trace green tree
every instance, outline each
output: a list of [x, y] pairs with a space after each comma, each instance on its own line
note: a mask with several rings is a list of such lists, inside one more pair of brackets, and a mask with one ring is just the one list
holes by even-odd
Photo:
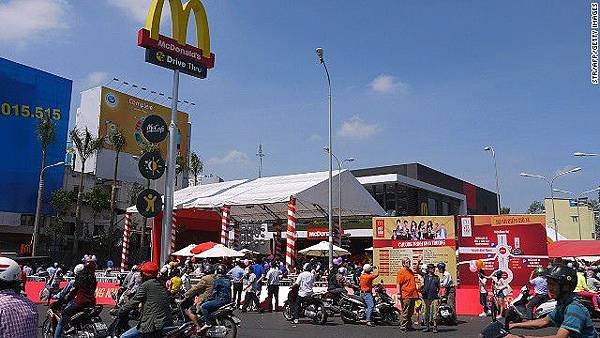
[[532, 202], [526, 212], [526, 213], [531, 214], [540, 214], [545, 212], [545, 208], [543, 203], [537, 200]]
[[108, 231], [108, 235], [113, 233], [116, 219], [116, 206], [117, 184], [119, 157], [120, 154], [126, 146], [127, 142], [125, 136], [120, 129], [116, 129], [108, 134], [108, 140], [112, 147], [115, 152], [115, 158], [113, 174], [113, 181], [111, 190], [110, 203], [111, 214], [110, 223]]
[[[110, 210], [110, 196], [108, 192], [101, 186], [95, 186], [85, 194], [84, 198], [86, 205], [92, 210], [93, 225], [96, 226], [96, 220], [98, 215], [105, 211]], [[110, 236], [110, 232], [106, 235]]]
[[99, 151], [103, 144], [103, 138], [94, 138], [86, 127], [85, 130], [81, 131], [76, 128], [70, 132], [70, 136], [74, 145], [77, 154], [81, 163], [80, 180], [78, 190], [75, 217], [75, 227], [73, 249], [74, 256], [78, 253], [79, 245], [79, 239], [81, 235], [82, 227], [81, 216], [81, 212], [83, 200], [85, 164], [88, 159]]
[[510, 214], [511, 208], [509, 207], [501, 207], [500, 212], [500, 214]]
[[179, 153], [178, 153], [176, 157], [176, 166], [175, 175], [176, 173], [175, 181], [175, 185], [177, 185], [178, 179], [179, 174], [180, 174], [185, 170], [187, 169], [187, 162], [185, 158]]
[[195, 187], [198, 183], [198, 178], [199, 174], [203, 171], [203, 163], [195, 152], [191, 152], [190, 156], [189, 167], [194, 179], [194, 185]]
[[[43, 182], [43, 169], [46, 165], [48, 147], [55, 141], [56, 134], [55, 130], [55, 126], [51, 119], [47, 116], [44, 116], [40, 121], [36, 129], [37, 137], [41, 147], [41, 165], [40, 169], [41, 173], [40, 178]], [[39, 232], [39, 228], [37, 225], [34, 229], [33, 237], [37, 240], [33, 241], [32, 255], [36, 256], [38, 241]], [[41, 187], [39, 193], [42, 194], [43, 192]]]

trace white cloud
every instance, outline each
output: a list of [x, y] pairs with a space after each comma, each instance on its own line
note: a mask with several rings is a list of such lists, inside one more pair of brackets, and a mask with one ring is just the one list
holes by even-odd
[[408, 85], [400, 81], [392, 75], [380, 74], [373, 80], [368, 85], [372, 91], [379, 93], [387, 94], [404, 93], [408, 91]]
[[102, 85], [107, 82], [109, 78], [109, 74], [105, 72], [97, 71], [95, 72], [89, 73], [82, 81], [81, 85], [82, 89], [86, 89], [100, 85]]
[[341, 126], [337, 133], [337, 135], [344, 138], [353, 139], [364, 139], [368, 138], [380, 130], [380, 126], [376, 123], [370, 123], [363, 120], [357, 115], [356, 115], [345, 121], [343, 121]]
[[227, 153], [225, 156], [221, 157], [215, 157], [211, 158], [208, 160], [208, 164], [213, 165], [221, 165], [235, 163], [243, 163], [248, 161], [248, 156], [244, 153], [238, 150], [234, 149]]
[[322, 140], [323, 139], [322, 136], [321, 136], [317, 134], [312, 134], [308, 139], [309, 142], [318, 142]]
[[69, 6], [65, 0], [10, 0], [7, 2], [0, 2], [0, 22], [2, 26], [0, 30], [0, 42], [15, 42], [19, 44], [23, 44], [30, 40], [42, 38], [48, 35], [68, 28]]
[[150, 6], [151, 0], [107, 0], [108, 4], [118, 8], [134, 19], [139, 22], [145, 22], [146, 18]]

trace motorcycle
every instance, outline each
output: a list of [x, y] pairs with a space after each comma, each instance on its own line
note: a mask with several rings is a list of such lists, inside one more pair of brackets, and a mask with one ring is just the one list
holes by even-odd
[[[515, 323], [529, 320], [526, 307], [531, 298], [529, 286], [525, 285], [520, 290], [519, 294], [509, 305], [506, 315], [506, 322], [510, 322]], [[556, 300], [549, 299], [533, 309], [533, 315], [531, 319], [537, 319], [545, 316], [551, 312], [556, 308]]]
[[[328, 316], [325, 306], [321, 298], [321, 294], [314, 294], [304, 298], [299, 310], [299, 316], [312, 319], [313, 323], [316, 324], [322, 325], [326, 324]], [[292, 305], [296, 299], [298, 291], [298, 285], [292, 285], [288, 294], [288, 299], [284, 302], [283, 309], [283, 315], [286, 320], [291, 321], [293, 318]]]
[[454, 308], [448, 304], [448, 299], [445, 295], [440, 298], [440, 304], [438, 308], [438, 315], [439, 323], [445, 325], [456, 325], [457, 321], [456, 314]]
[[[100, 338], [108, 337], [108, 329], [100, 317], [103, 307], [102, 305], [96, 305], [94, 306], [85, 308], [72, 316], [68, 324], [64, 328], [62, 337], [68, 338], [91, 337]], [[62, 305], [61, 300], [50, 304], [46, 313], [46, 317], [42, 326], [42, 333], [44, 338], [50, 338], [54, 337], [54, 332], [61, 315]]]
[[[380, 323], [385, 325], [396, 326], [400, 326], [400, 318], [401, 314], [400, 310], [395, 307], [395, 302], [392, 297], [388, 295], [382, 283], [380, 283], [374, 287], [375, 293], [375, 304], [371, 317], [373, 322], [377, 324]], [[342, 320], [346, 323], [355, 323], [366, 317], [365, 316], [367, 306], [362, 297], [356, 295], [342, 294], [342, 298], [340, 300], [340, 312]]]

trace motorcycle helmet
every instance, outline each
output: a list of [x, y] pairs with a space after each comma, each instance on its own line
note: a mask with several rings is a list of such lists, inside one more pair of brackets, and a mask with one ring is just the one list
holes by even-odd
[[305, 263], [303, 267], [303, 270], [306, 271], [310, 271], [312, 269], [312, 265], [309, 263]]
[[140, 265], [139, 269], [142, 275], [147, 278], [154, 278], [158, 275], [159, 269], [158, 265], [156, 263], [152, 262], [145, 262]]
[[[577, 284], [577, 272], [573, 268], [563, 265], [555, 265], [550, 268], [546, 273], [546, 279], [555, 280], [561, 287], [561, 294], [572, 292], [575, 288]], [[566, 285], [566, 289], [562, 288]]]
[[437, 264], [437, 268], [441, 271], [445, 271], [446, 267], [446, 264], [442, 262], [441, 262]]
[[75, 275], [77, 275], [81, 273], [84, 269], [84, 265], [82, 264], [77, 264], [74, 268], [73, 272], [74, 272]]
[[498, 278], [502, 278], [503, 275], [503, 271], [501, 270], [496, 270], [498, 271], [494, 272], [494, 276]]
[[133, 265], [133, 268], [132, 266], [131, 271], [135, 272], [138, 271], [138, 266], [137, 265]]
[[535, 273], [536, 276], [540, 276], [544, 275], [544, 274], [546, 270], [544, 268], [540, 267], [539, 267], [537, 268], [536, 268], [534, 273]]
[[426, 265], [426, 270], [431, 269], [435, 270], [435, 265], [431, 263], [430, 263]]
[[4, 257], [0, 257], [0, 281], [10, 283], [20, 281], [21, 273], [21, 269], [17, 263], [13, 260], [9, 258]]
[[227, 267], [225, 265], [221, 264], [219, 264], [216, 269], [216, 273], [219, 275], [226, 275], [227, 273]]
[[342, 275], [345, 275], [347, 270], [346, 269], [345, 267], [341, 267], [338, 269], [338, 273]]
[[365, 264], [363, 267], [363, 271], [366, 273], [368, 273], [372, 272], [373, 268], [370, 264]]
[[215, 272], [215, 266], [211, 264], [206, 264], [204, 267], [204, 273], [208, 275], [209, 274], [214, 274]]

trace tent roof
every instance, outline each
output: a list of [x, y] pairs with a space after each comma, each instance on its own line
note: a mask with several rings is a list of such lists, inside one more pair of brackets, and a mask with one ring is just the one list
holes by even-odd
[[548, 245], [548, 253], [550, 257], [571, 257], [594, 256], [600, 256], [600, 246], [598, 241], [594, 240], [562, 240], [557, 242], [554, 242]]
[[[192, 186], [179, 190], [175, 191], [174, 196], [174, 204], [175, 208], [179, 207], [183, 204], [192, 200], [196, 199], [200, 197], [209, 197], [219, 193], [232, 187], [238, 185], [247, 181], [245, 178], [241, 180], [237, 180], [215, 183], [202, 185]], [[130, 206], [132, 207], [127, 208], [127, 212], [137, 212], [137, 208], [134, 206]]]
[[[296, 199], [297, 219], [304, 219], [325, 217], [328, 203], [328, 172], [311, 173], [257, 178], [233, 186], [217, 194], [209, 196], [200, 196], [183, 204], [181, 208], [196, 208], [209, 209], [221, 207], [226, 205], [231, 207], [230, 216], [237, 220], [251, 222], [282, 221], [287, 219], [287, 203], [292, 196]], [[342, 216], [362, 216], [383, 215], [384, 211], [381, 207], [349, 171], [345, 170], [339, 173], [342, 189]], [[334, 172], [332, 183], [334, 214], [338, 214], [338, 172]]]

